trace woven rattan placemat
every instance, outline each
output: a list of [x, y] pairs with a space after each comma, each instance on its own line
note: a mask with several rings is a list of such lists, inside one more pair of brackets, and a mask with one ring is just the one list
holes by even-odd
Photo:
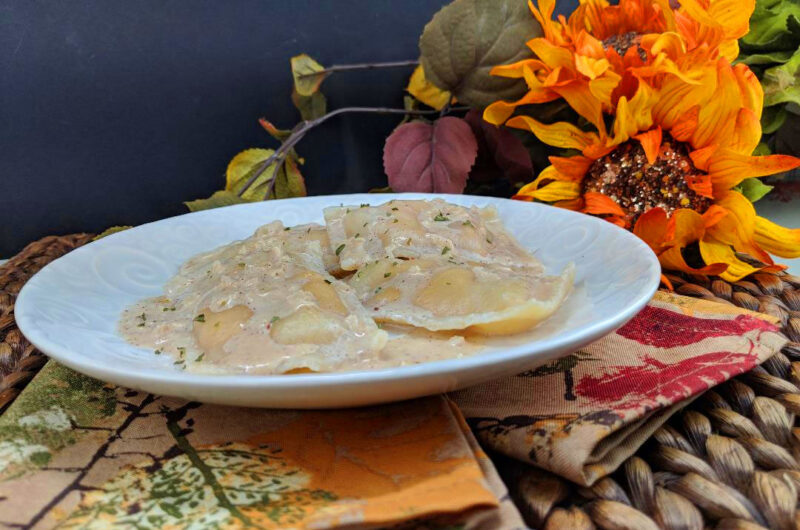
[[[725, 302], [778, 317], [790, 343], [778, 354], [759, 367], [703, 394], [652, 436], [649, 442], [617, 472], [588, 488], [579, 488], [553, 475], [500, 457], [495, 460], [529, 525], [536, 528], [677, 529], [719, 528], [723, 529], [798, 528], [800, 513], [797, 509], [800, 486], [800, 428], [795, 417], [800, 408], [800, 278], [785, 274], [758, 274], [733, 284], [717, 279], [669, 276], [677, 293]], [[27, 279], [50, 261], [91, 240], [90, 234], [51, 236], [33, 243], [0, 267], [0, 412], [8, 406], [47, 359], [26, 341], [15, 325], [13, 309], [16, 296]]]

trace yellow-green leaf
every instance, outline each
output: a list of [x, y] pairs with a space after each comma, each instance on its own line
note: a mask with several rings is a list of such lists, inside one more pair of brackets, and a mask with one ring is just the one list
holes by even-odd
[[300, 113], [303, 120], [309, 121], [323, 116], [326, 112], [327, 103], [326, 98], [321, 92], [316, 92], [310, 96], [303, 96], [297, 93], [297, 91], [293, 90], [291, 97], [293, 103]]
[[[226, 183], [225, 190], [238, 194], [242, 188], [264, 161], [274, 153], [273, 149], [252, 148], [238, 153], [229, 164], [226, 171]], [[249, 200], [263, 200], [269, 182], [273, 175], [275, 164], [271, 164], [244, 193], [242, 197]]]
[[421, 65], [416, 67], [409, 80], [407, 91], [420, 101], [437, 110], [441, 110], [452, 98], [452, 94], [448, 91], [442, 90], [427, 80], [425, 76], [424, 70]]
[[759, 178], [746, 178], [735, 188], [741, 193], [751, 202], [755, 202], [759, 200], [769, 193], [774, 187], [763, 183]]
[[302, 96], [310, 96], [317, 92], [327, 73], [321, 71], [325, 68], [305, 53], [291, 58], [291, 68], [294, 81], [294, 87], [297, 93]]
[[93, 238], [93, 240], [97, 240], [116, 233], [132, 228], [132, 226], [114, 226], [107, 229]]
[[210, 198], [184, 202], [188, 209], [193, 212], [203, 210], [227, 206], [249, 202], [252, 202], [239, 197], [233, 192], [225, 190], [215, 192]]
[[293, 159], [289, 156], [285, 161], [276, 179], [274, 190], [274, 198], [279, 199], [297, 197], [303, 197], [307, 195], [304, 179], [297, 165]]
[[269, 121], [264, 118], [260, 118], [259, 123], [271, 136], [280, 142], [286, 141], [293, 131], [284, 129], [279, 129], [273, 124]]

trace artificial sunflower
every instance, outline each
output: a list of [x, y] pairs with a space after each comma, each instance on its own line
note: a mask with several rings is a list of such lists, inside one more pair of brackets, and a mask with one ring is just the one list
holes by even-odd
[[749, 18], [754, 9], [754, 0], [682, 0], [678, 9], [671, 8], [669, 0], [622, 0], [616, 5], [611, 5], [605, 0], [583, 0], [567, 21], [563, 15], [553, 20], [555, 0], [540, 0], [537, 7], [529, 3], [531, 11], [542, 27], [543, 37], [533, 39], [526, 44], [537, 57], [493, 68], [491, 73], [498, 76], [525, 79], [529, 90], [520, 100], [512, 102], [498, 101], [487, 107], [484, 118], [494, 124], [503, 124], [519, 105], [543, 103], [562, 98], [599, 129], [603, 127], [602, 112], [613, 112], [620, 97], [632, 98], [641, 79], [657, 87], [665, 77], [676, 76], [686, 83], [704, 84], [702, 65], [721, 56], [732, 62], [738, 54], [738, 38], [748, 32]]
[[[800, 159], [784, 155], [750, 156], [761, 137], [760, 120], [763, 96], [759, 82], [745, 65], [731, 66], [726, 59], [720, 57], [713, 70], [713, 90], [707, 90], [677, 82], [657, 90], [642, 84], [630, 100], [625, 96], [620, 97], [611, 131], [586, 132], [569, 123], [543, 124], [528, 116], [517, 116], [507, 122], [508, 126], [530, 130], [543, 142], [556, 147], [579, 150], [580, 154], [568, 157], [550, 157], [551, 165], [543, 170], [536, 180], [520, 189], [515, 199], [537, 200], [599, 216], [633, 231], [651, 246], [666, 269], [705, 274], [718, 274], [727, 280], [735, 281], [760, 268], [778, 269], [768, 253], [784, 257], [800, 257], [800, 231], [783, 228], [757, 215], [751, 202], [735, 188], [746, 179], [783, 172], [800, 166]], [[746, 253], [762, 261], [765, 267], [754, 266], [739, 259], [736, 252]]]

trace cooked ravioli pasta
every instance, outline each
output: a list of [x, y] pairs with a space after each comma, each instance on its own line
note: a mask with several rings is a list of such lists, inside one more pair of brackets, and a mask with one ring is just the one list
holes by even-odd
[[[248, 238], [190, 258], [165, 286], [163, 296], [141, 300], [124, 311], [119, 324], [121, 333], [133, 344], [152, 349], [156, 355], [169, 356], [177, 369], [206, 373], [265, 373], [288, 374], [386, 368], [472, 355], [484, 348], [490, 336], [524, 333], [555, 312], [570, 291], [575, 273], [571, 264], [557, 276], [546, 276], [542, 264], [512, 238], [493, 208], [462, 207], [440, 201], [394, 200], [378, 206], [345, 206], [325, 209], [326, 226], [309, 224], [287, 227], [277, 221], [263, 226]], [[392, 333], [380, 328], [385, 322]]]
[[546, 276], [534, 269], [517, 269], [495, 264], [477, 264], [440, 256], [408, 260], [390, 259], [378, 260], [362, 268], [348, 280], [376, 320], [411, 325], [432, 330], [459, 330], [486, 335], [508, 335], [528, 330], [555, 312], [570, 291], [574, 277], [574, 268], [571, 264], [558, 276]]
[[451, 252], [471, 261], [482, 263], [494, 263], [514, 267], [524, 267], [541, 270], [541, 263], [521, 247], [505, 229], [494, 208], [461, 207], [436, 198], [430, 201], [412, 200], [394, 200], [378, 206], [365, 205], [333, 207], [324, 210], [331, 246], [338, 255], [342, 269], [352, 271], [380, 258], [415, 258]]

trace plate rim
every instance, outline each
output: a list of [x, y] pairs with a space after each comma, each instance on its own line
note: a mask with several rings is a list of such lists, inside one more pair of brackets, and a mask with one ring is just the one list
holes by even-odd
[[[31, 309], [27, 307], [27, 294], [35, 288], [37, 279], [46, 276], [54, 264], [86, 251], [93, 245], [125, 237], [127, 230], [87, 244], [49, 263], [28, 280], [18, 295], [15, 304], [15, 318], [19, 329], [34, 346], [61, 364], [92, 377], [129, 386], [131, 381], [148, 384], [169, 384], [178, 387], [194, 387], [199, 385], [209, 389], [240, 388], [285, 388], [330, 386], [375, 383], [422, 377], [439, 377], [503, 363], [529, 356], [533, 358], [551, 351], [580, 347], [596, 340], [622, 326], [637, 314], [652, 298], [659, 286], [661, 271], [657, 256], [647, 244], [632, 233], [599, 218], [559, 208], [560, 213], [590, 223], [601, 225], [603, 230], [615, 230], [646, 256], [650, 263], [650, 276], [632, 303], [621, 312], [601, 317], [587, 326], [565, 334], [547, 338], [547, 347], [536, 348], [537, 341], [507, 347], [502, 351], [381, 369], [305, 374], [204, 374], [168, 370], [128, 372], [113, 368], [113, 364], [97, 364], [82, 354], [53, 342], [39, 332], [39, 326], [33, 322]], [[510, 199], [470, 195], [409, 193], [374, 194], [351, 194], [323, 195], [279, 200], [300, 202], [323, 199], [341, 203], [367, 198], [384, 202], [394, 199], [474, 199], [484, 201], [521, 203]], [[200, 217], [214, 212], [263, 207], [264, 203], [256, 202], [182, 214], [142, 224], [130, 229], [131, 231], [188, 216]], [[548, 209], [557, 207], [540, 203], [527, 203], [530, 207]], [[129, 383], [119, 383], [123, 379]]]

